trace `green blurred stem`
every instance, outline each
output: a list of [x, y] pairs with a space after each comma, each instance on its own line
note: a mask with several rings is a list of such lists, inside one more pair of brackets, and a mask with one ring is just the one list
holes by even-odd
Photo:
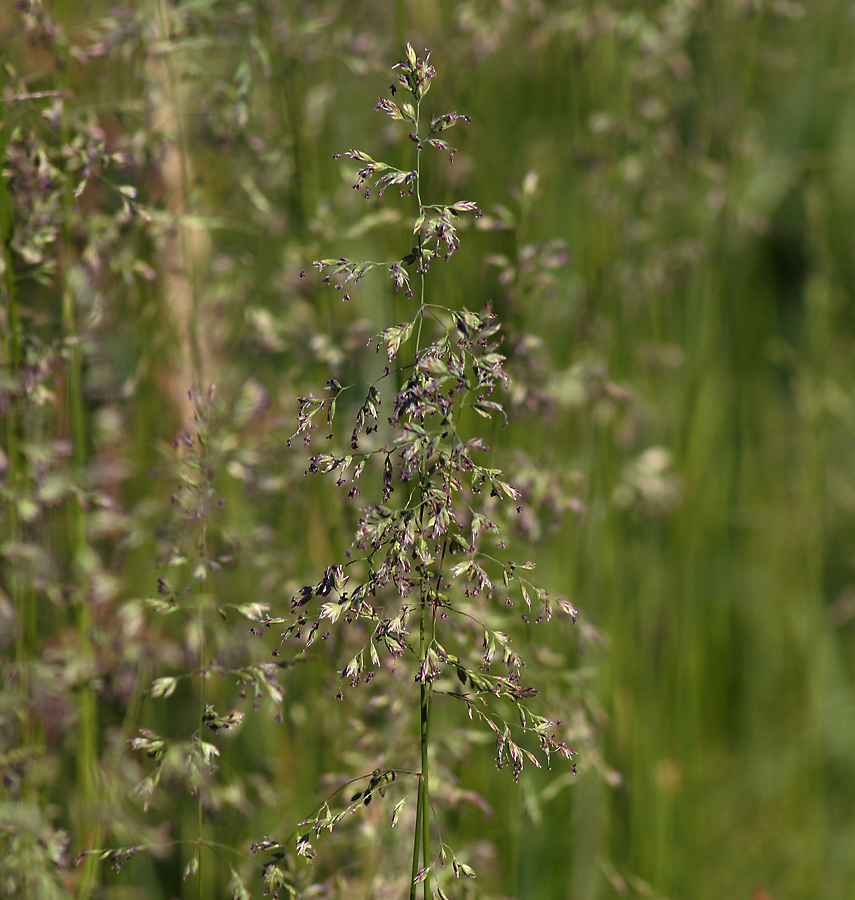
[[[91, 611], [85, 588], [86, 576], [80, 565], [87, 549], [84, 516], [77, 492], [70, 500], [67, 511], [68, 537], [74, 569], [72, 577], [77, 584], [78, 605], [76, 619], [81, 658], [86, 661], [86, 681], [79, 687], [78, 704], [80, 720], [77, 754], [77, 778], [80, 816], [86, 849], [101, 846], [103, 827], [96, 809], [98, 794], [98, 722], [95, 698], [87, 675], [94, 657], [91, 635], [92, 626]], [[71, 175], [66, 172], [63, 192], [61, 286], [62, 294], [61, 308], [62, 332], [68, 346], [69, 366], [66, 393], [68, 425], [73, 447], [71, 465], [73, 482], [79, 484], [86, 456], [86, 432], [81, 380], [82, 362], [73, 286], [70, 276], [74, 266], [71, 221], [74, 211], [74, 188]], [[92, 894], [98, 879], [99, 863], [96, 857], [85, 857], [77, 890], [78, 900], [87, 900]], [[67, 60], [58, 67], [58, 87], [66, 94], [72, 94], [68, 80]], [[68, 32], [68, 4], [58, 3], [57, 12], [64, 30]], [[71, 142], [64, 124], [62, 137], [65, 146]]]
[[[12, 371], [17, 371], [20, 365], [20, 319], [18, 306], [17, 287], [11, 243], [12, 239], [12, 219], [11, 198], [6, 179], [0, 179], [0, 244], [2, 244], [5, 267], [4, 281], [6, 286], [9, 329], [6, 336], [5, 363]], [[0, 160], [4, 160], [6, 156], [8, 129], [0, 119]]]
[[[87, 843], [92, 847], [100, 847], [103, 830], [100, 817], [93, 813], [97, 798], [98, 724], [95, 698], [87, 676], [87, 682], [81, 685], [78, 702], [80, 718], [78, 753], [78, 785], [84, 819], [90, 824], [91, 830]], [[72, 471], [74, 483], [78, 485], [85, 460], [86, 433], [81, 381], [82, 361], [80, 343], [74, 340], [69, 348], [70, 352], [67, 394], [69, 424], [73, 446]], [[62, 312], [63, 332], [67, 339], [77, 336], [77, 326], [73, 292], [68, 276], [71, 265], [72, 236], [69, 223], [73, 205], [73, 188], [66, 177], [63, 222], [64, 251]], [[81, 657], [91, 664], [94, 657], [91, 635], [92, 623], [90, 604], [85, 592], [85, 574], [81, 569], [77, 574], [79, 594], [77, 625]], [[75, 494], [70, 501], [68, 509], [68, 532], [74, 564], [78, 566], [87, 549], [84, 518], [79, 496]], [[78, 899], [85, 900], [91, 895], [98, 877], [99, 864], [96, 857], [87, 857], [83, 864], [83, 873], [78, 886]]]
[[[200, 694], [198, 740], [200, 755], [203, 737], [204, 717], [206, 702], [206, 646], [205, 627], [201, 597], [203, 585], [200, 581], [200, 600], [198, 609], [199, 623], [200, 655]], [[203, 799], [201, 779], [198, 789], [198, 801], [197, 816], [198, 892], [199, 900], [203, 900], [203, 860], [201, 850], [204, 838], [203, 824]], [[203, 524], [201, 542], [201, 561], [203, 565], [206, 558], [206, 542], [207, 532], [206, 525]]]
[[[22, 719], [22, 743], [25, 748], [35, 742], [34, 722], [29, 713], [29, 671], [27, 662], [36, 650], [36, 625], [33, 599], [25, 587], [16, 568], [12, 566], [9, 573], [9, 580], [18, 628], [16, 637], [15, 654]], [[3, 365], [15, 378], [21, 365], [21, 328], [18, 301], [18, 289], [12, 247], [13, 220], [12, 201], [7, 179], [0, 177], [0, 240], [5, 268], [4, 281], [6, 290], [8, 327], [3, 344]], [[9, 463], [10, 484], [17, 490], [27, 488], [28, 474], [20, 450], [19, 434], [21, 419], [20, 397], [14, 392], [6, 417], [6, 453]], [[6, 160], [9, 129], [6, 119], [8, 104], [0, 104], [0, 163]], [[13, 498], [8, 503], [8, 535], [13, 541], [21, 538], [21, 525]], [[29, 781], [26, 779], [24, 791], [28, 792]]]

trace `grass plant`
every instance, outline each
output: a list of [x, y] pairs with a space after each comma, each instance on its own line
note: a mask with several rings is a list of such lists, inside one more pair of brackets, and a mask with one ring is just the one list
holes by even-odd
[[[534, 738], [548, 764], [552, 753], [570, 760], [575, 752], [564, 740], [558, 723], [534, 712], [527, 702], [539, 692], [521, 681], [526, 662], [514, 649], [495, 607], [523, 605], [522, 622], [532, 626], [551, 620], [553, 608], [576, 619], [574, 606], [533, 585], [524, 574], [535, 564], [513, 560], [501, 535], [502, 503], [519, 503], [522, 494], [507, 482], [501, 470], [480, 462], [490, 450], [471, 425], [471, 416], [508, 421], [501, 404], [492, 398], [496, 387], [507, 386], [498, 321], [488, 305], [479, 313], [429, 302], [426, 285], [429, 268], [441, 255], [447, 262], [460, 246], [456, 222], [461, 214], [478, 212], [475, 202], [426, 203], [422, 195], [424, 154], [457, 152], [445, 141], [445, 132], [470, 118], [456, 112], [427, 116], [422, 107], [436, 73], [428, 54], [421, 60], [409, 43], [390, 95], [377, 101], [376, 110], [404, 124], [414, 145], [414, 169], [400, 169], [354, 149], [345, 154], [359, 165], [353, 188], [366, 198], [392, 190], [415, 199], [414, 246], [402, 257], [388, 261], [325, 258], [314, 263], [327, 284], [339, 291], [352, 290], [372, 269], [385, 271], [416, 308], [411, 320], [387, 327], [367, 343], [385, 351], [388, 362], [382, 374], [368, 382], [343, 384], [333, 377], [327, 383], [328, 398], [300, 397], [299, 427], [289, 443], [302, 435], [307, 447], [321, 421], [331, 441], [339, 409], [356, 394], [354, 426], [349, 432], [349, 449], [312, 455], [307, 474], [335, 474], [337, 486], [356, 498], [366, 467], [382, 473], [380, 501], [363, 508], [347, 563], [328, 566], [318, 584], [306, 585], [292, 601], [292, 619], [273, 617], [264, 624], [287, 624], [282, 644], [294, 640], [308, 650], [323, 630], [340, 622], [358, 631], [354, 654], [339, 672], [342, 682], [353, 687], [370, 683], [379, 697], [400, 689], [399, 664], [412, 670], [418, 689], [419, 766], [415, 772], [383, 757], [371, 775], [356, 777], [360, 787], [344, 808], [333, 812], [330, 797], [292, 834], [297, 855], [314, 858], [313, 837], [332, 830], [400, 778], [416, 780], [409, 896], [447, 897], [439, 867], [450, 861], [454, 876], [476, 874], [440, 836], [438, 852], [432, 854], [431, 734], [432, 708], [439, 698], [462, 702], [469, 717], [495, 734], [497, 768], [511, 767], [516, 782], [526, 759], [539, 768], [537, 756], [516, 741]], [[289, 844], [266, 839], [255, 846], [275, 853], [265, 868], [265, 879], [274, 898], [290, 888], [290, 873], [279, 865]], [[400, 383], [389, 403], [388, 429], [380, 419], [381, 394], [395, 364]], [[391, 820], [394, 827], [408, 796], [396, 802]], [[512, 727], [502, 706], [511, 707], [520, 723]]]

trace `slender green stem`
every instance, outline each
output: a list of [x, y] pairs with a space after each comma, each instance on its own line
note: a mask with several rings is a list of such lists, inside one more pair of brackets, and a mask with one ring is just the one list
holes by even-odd
[[[5, 264], [4, 281], [7, 310], [7, 329], [3, 345], [3, 365], [14, 379], [18, 376], [21, 363], [21, 327], [18, 303], [18, 289], [12, 245], [13, 219], [12, 201], [7, 179], [0, 177], [0, 242]], [[28, 748], [35, 740], [35, 724], [29, 708], [29, 659], [35, 648], [35, 630], [31, 627], [33, 599], [27, 590], [16, 567], [12, 566], [8, 575], [18, 627], [15, 646], [15, 659], [21, 714], [22, 745]], [[12, 396], [5, 422], [6, 454], [9, 461], [10, 484], [17, 490], [27, 487], [28, 475], [26, 465], [20, 451], [21, 401], [17, 391]], [[0, 163], [6, 159], [10, 128], [7, 119], [8, 106], [0, 103]], [[9, 500], [7, 507], [8, 537], [13, 540], [21, 539], [21, 524], [14, 500]], [[31, 783], [29, 779], [24, 780], [24, 794], [29, 794]]]
[[[4, 283], [6, 288], [9, 330], [7, 334], [5, 363], [12, 371], [16, 371], [20, 365], [20, 319], [17, 298], [17, 286], [12, 249], [12, 200], [6, 178], [0, 180], [0, 243], [4, 257], [5, 269]], [[0, 159], [5, 161], [7, 149], [9, 128], [5, 115], [6, 109], [5, 104], [0, 104], [0, 114], [4, 114], [0, 120]]]
[[[419, 779], [416, 818], [414, 831], [412, 873], [410, 889], [410, 900], [415, 900], [416, 890], [415, 878], [419, 870], [419, 854], [421, 849], [422, 868], [428, 868], [430, 859], [429, 804], [429, 731], [430, 685], [425, 674], [420, 683], [420, 738], [421, 768]], [[426, 656], [429, 644], [426, 631], [428, 600], [426, 575], [423, 570], [421, 580], [421, 598], [419, 636], [419, 659], [420, 671], [424, 672]], [[430, 877], [428, 873], [423, 880], [424, 900], [430, 900]]]
[[[415, 880], [418, 870], [419, 854], [421, 849], [423, 858], [423, 867], [428, 866], [429, 854], [429, 834], [425, 837], [429, 824], [426, 812], [428, 805], [428, 797], [426, 787], [426, 780], [428, 776], [427, 759], [427, 684], [426, 679], [422, 676], [420, 686], [420, 736], [421, 768], [419, 777], [413, 847], [412, 875], [409, 894], [410, 900], [415, 900], [417, 887]], [[425, 569], [421, 569], [420, 592], [421, 603], [420, 607], [419, 650], [418, 656], [420, 673], [424, 673], [427, 648], [425, 629], [427, 605]], [[423, 492], [426, 477], [422, 466], [419, 484]], [[420, 521], [423, 521], [423, 506], [419, 513]]]
[[419, 870], [419, 855], [421, 847], [420, 836], [423, 818], [422, 811], [423, 800], [421, 776], [419, 774], [419, 782], [417, 794], [417, 803], [414, 833], [412, 865], [409, 898], [409, 900], [415, 900], [417, 887], [415, 880]]
[[[79, 814], [86, 843], [90, 848], [101, 845], [103, 826], [99, 815], [95, 811], [98, 794], [98, 721], [96, 700], [91, 685], [87, 683], [81, 686], [78, 701], [80, 723], [77, 753], [77, 777], [80, 809]], [[90, 663], [94, 655], [91, 636], [92, 624], [90, 604], [84, 587], [86, 576], [79, 566], [87, 547], [83, 509], [78, 495], [74, 494], [69, 502], [66, 521], [72, 567], [72, 576], [77, 586], [76, 623], [81, 657]], [[72, 276], [74, 268], [74, 243], [71, 224], [74, 211], [74, 185], [72, 173], [65, 172], [62, 199], [62, 220], [61, 311], [62, 333], [66, 339], [76, 338], [78, 330], [76, 302]], [[86, 426], [81, 382], [82, 354], [80, 341], [70, 341], [68, 375], [65, 393], [67, 424], [73, 447], [71, 466], [74, 483], [78, 483], [86, 458]], [[98, 879], [99, 862], [96, 857], [86, 857], [77, 892], [77, 900], [87, 900], [92, 894]], [[62, 94], [71, 94], [67, 66], [61, 64], [58, 68], [58, 86]], [[64, 30], [69, 31], [68, 6], [60, 3], [57, 8]], [[64, 121], [62, 129], [62, 145], [71, 144], [68, 126]]]
[[[206, 661], [206, 643], [203, 607], [200, 596], [200, 600], [198, 608], [198, 620], [200, 648], [200, 691], [198, 741], [200, 746], [203, 738], [204, 716], [206, 704], [206, 674], [205, 669]], [[200, 782], [198, 786], [197, 808], [198, 868], [198, 894], [199, 900], [203, 900], [203, 856], [201, 851], [204, 839], [203, 824], [203, 803], [202, 780], [200, 776]], [[201, 556], [203, 562], [206, 556], [206, 526], [203, 525], [201, 544]], [[202, 591], [202, 583], [200, 582], [200, 595]], [[200, 765], [200, 774], [202, 769]]]
[[[425, 672], [428, 647], [426, 628], [428, 603], [426, 571], [422, 569], [420, 592], [421, 598], [419, 636], [419, 664], [422, 675], [420, 686], [420, 735], [421, 767], [414, 834], [413, 869], [409, 900], [415, 900], [416, 890], [415, 877], [418, 872], [419, 851], [421, 850], [422, 867], [427, 868], [430, 864], [429, 791], [429, 735], [430, 685]], [[420, 232], [418, 236], [420, 280], [420, 307], [418, 313], [418, 326], [414, 353], [418, 353], [420, 345], [425, 306], [425, 274], [421, 256], [422, 236]], [[416, 157], [416, 178], [415, 182], [416, 196], [420, 216], [423, 209], [420, 187], [420, 177], [421, 147], [417, 144]], [[423, 896], [425, 900], [431, 897], [429, 872], [423, 880]], [[415, 109], [415, 133], [418, 134], [419, 126], [420, 100], [416, 100]], [[427, 476], [423, 471], [420, 486], [424, 496]], [[420, 510], [420, 519], [424, 514], [424, 504]]]
[[[413, 860], [414, 876], [417, 871], [420, 837], [421, 841], [422, 865], [427, 869], [430, 859], [429, 801], [429, 719], [430, 685], [424, 677], [420, 685], [420, 732], [421, 766], [415, 827]], [[419, 664], [423, 671], [427, 653], [426, 629], [427, 601], [425, 577], [423, 572], [421, 582], [420, 636], [419, 641]], [[425, 306], [425, 275], [422, 257], [422, 234], [418, 234], [420, 281], [420, 303], [415, 350], [417, 355], [420, 345]], [[423, 210], [421, 194], [421, 148], [419, 143], [416, 150], [416, 196], [420, 217]], [[430, 876], [428, 872], [423, 882], [424, 900], [430, 900]], [[415, 104], [415, 134], [419, 132], [420, 108], [420, 99]], [[411, 883], [410, 898], [414, 900], [417, 885]]]
[[[422, 818], [422, 850], [423, 866], [427, 867], [430, 863], [429, 794], [429, 761], [428, 757], [429, 747], [430, 707], [430, 683], [424, 680], [421, 685], [421, 770], [420, 790], [422, 794], [421, 812]], [[429, 900], [431, 894], [430, 889], [430, 873], [423, 880], [423, 892], [424, 900]], [[422, 616], [422, 640], [426, 647], [424, 639], [424, 626], [426, 601], [423, 597]]]
[[[80, 724], [77, 760], [82, 819], [91, 830], [86, 842], [95, 848], [101, 844], [102, 826], [99, 816], [92, 814], [97, 797], [98, 741], [97, 707], [91, 686], [87, 683], [82, 686], [78, 700]], [[86, 437], [81, 380], [82, 362], [80, 344], [76, 341], [71, 344], [66, 396], [68, 424], [73, 446], [72, 467], [74, 482], [78, 482], [86, 457]], [[63, 222], [62, 226], [64, 263], [62, 267], [62, 317], [63, 335], [76, 338], [77, 328], [75, 298], [69, 275], [72, 268], [73, 241], [70, 222], [73, 211], [73, 189], [71, 178], [66, 175], [63, 196]], [[84, 514], [79, 498], [76, 494], [71, 497], [67, 512], [67, 522], [72, 560], [75, 570], [86, 549]], [[76, 620], [81, 657], [90, 662], [93, 657], [91, 634], [92, 622], [90, 604], [80, 583]], [[77, 891], [78, 900], [86, 900], [93, 892], [98, 875], [98, 861], [96, 857], [87, 857]], [[74, 572], [75, 582], [79, 575]], [[80, 579], [86, 578], [81, 571]]]
[[[431, 859], [429, 821], [430, 817], [429, 784], [430, 709], [432, 689], [430, 682], [423, 681], [421, 685], [420, 724], [421, 732], [421, 763], [420, 796], [421, 801], [416, 815], [421, 815], [422, 847], [423, 865], [428, 866]], [[426, 635], [427, 595], [424, 590], [426, 577], [422, 586], [422, 602], [420, 622], [420, 659], [423, 663], [428, 648], [436, 638], [436, 608], [432, 609], [430, 639]], [[443, 543], [435, 590], [438, 595], [441, 583], [443, 567], [448, 541], [447, 535]], [[424, 879], [424, 900], [430, 900], [430, 875]]]

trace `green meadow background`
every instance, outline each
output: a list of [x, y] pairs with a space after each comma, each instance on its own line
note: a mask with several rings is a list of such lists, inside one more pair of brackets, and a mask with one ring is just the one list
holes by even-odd
[[[855, 9], [849, 0], [373, 0], [134, 0], [119, 10], [84, 0], [0, 5], [0, 55], [7, 64], [2, 110], [3, 332], [0, 650], [4, 676], [0, 725], [0, 897], [199, 897], [196, 878], [181, 879], [190, 850], [135, 856], [118, 875], [106, 864], [61, 865], [56, 828], [68, 833], [67, 861], [86, 848], [136, 844], [162, 827], [193, 836], [196, 801], [177, 792], [146, 811], [128, 794], [149, 768], [125, 747], [140, 727], [187, 736], [198, 718], [198, 679], [189, 679], [168, 702], [141, 698], [154, 676], [193, 670], [192, 624], [167, 618], [162, 626], [130, 601], [157, 595], [158, 560], [188, 521], [175, 485], [191, 483], [169, 445], [194, 424], [187, 389], [217, 384], [210, 482], [226, 501], [216, 525], [218, 549], [233, 556], [215, 589], [223, 603], [271, 603], [273, 614], [349, 545], [353, 520], [334, 488], [302, 477], [307, 453], [284, 446], [296, 426], [296, 398], [359, 366], [366, 337], [406, 315], [407, 301], [381, 275], [365, 278], [345, 304], [310, 267], [321, 256], [386, 258], [410, 247], [397, 196], [366, 202], [350, 189], [355, 165], [332, 156], [354, 147], [398, 163], [412, 145], [374, 106], [407, 42], [433, 51], [432, 112], [461, 111], [474, 121], [449, 133], [457, 158], [432, 157], [425, 179], [434, 197], [475, 199], [485, 212], [450, 263], [431, 271], [433, 295], [452, 307], [493, 305], [516, 339], [505, 344], [529, 379], [507, 429], [487, 434], [496, 451], [528, 473], [533, 521], [521, 540], [544, 581], [581, 610], [576, 630], [550, 639], [582, 690], [579, 771], [525, 772], [518, 786], [492, 765], [490, 744], [470, 751], [454, 770], [461, 788], [482, 793], [493, 815], [473, 806], [451, 816], [446, 827], [479, 861], [476, 885], [489, 897], [568, 900], [645, 897], [679, 900], [836, 900], [855, 896]], [[354, 735], [383, 728], [357, 704], [336, 704], [317, 664], [282, 671], [283, 723], [264, 704], [222, 748], [223, 788], [209, 832], [248, 854], [241, 866], [253, 898], [263, 894], [249, 843], [309, 814]], [[28, 133], [51, 149], [58, 194], [34, 212], [22, 197], [24, 163], [12, 153]], [[77, 134], [128, 153], [73, 199], [81, 168], [60, 152]], [[258, 651], [234, 615], [220, 626], [224, 658]], [[376, 869], [401, 863], [382, 854], [384, 824], [352, 852], [374, 853]], [[206, 869], [205, 897], [229, 897], [228, 870]], [[52, 99], [22, 98], [20, 86], [65, 94], [56, 122], [44, 115]], [[28, 365], [45, 393], [15, 387]], [[131, 186], [146, 217], [124, 206], [121, 185]], [[347, 882], [353, 896], [397, 895]]]

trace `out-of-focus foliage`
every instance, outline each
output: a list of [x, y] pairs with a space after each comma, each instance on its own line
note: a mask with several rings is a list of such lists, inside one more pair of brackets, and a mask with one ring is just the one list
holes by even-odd
[[[460, 109], [473, 116], [449, 173], [424, 172], [429, 197], [473, 197], [485, 211], [450, 264], [431, 273], [448, 308], [492, 306], [506, 327], [511, 425], [487, 438], [524, 500], [510, 540], [536, 543], [541, 579], [581, 610], [577, 644], [555, 640], [526, 659], [553, 672], [544, 704], [566, 703], [580, 774], [540, 773], [511, 789], [480, 748], [464, 749], [455, 717], [439, 721], [446, 828], [480, 875], [457, 888], [518, 897], [849, 898], [855, 880], [852, 664], [855, 631], [853, 397], [855, 16], [844, 0], [501, 0], [334, 2], [152, 0], [124, 5], [8, 1], [0, 6], [0, 417], [0, 660], [0, 897], [152, 897], [261, 895], [260, 864], [249, 843], [289, 829], [393, 742], [406, 739], [405, 694], [340, 704], [330, 663], [269, 656], [279, 637], [258, 623], [348, 548], [358, 514], [339, 490], [303, 476], [307, 457], [286, 442], [296, 429], [296, 399], [328, 381], [368, 381], [366, 338], [413, 312], [384, 275], [369, 275], [347, 303], [319, 285], [310, 261], [331, 257], [391, 259], [411, 229], [393, 203], [351, 191], [359, 165], [331, 159], [357, 145], [405, 167], [410, 141], [377, 125], [376, 85], [405, 44], [431, 48], [444, 76], [429, 96], [437, 111]], [[377, 874], [389, 877], [376, 896], [401, 895], [410, 872], [388, 827], [393, 805], [375, 802], [314, 872], [293, 862], [293, 886], [359, 894]], [[236, 849], [196, 857], [200, 809], [208, 841]], [[73, 865], [82, 850], [114, 848]]]

